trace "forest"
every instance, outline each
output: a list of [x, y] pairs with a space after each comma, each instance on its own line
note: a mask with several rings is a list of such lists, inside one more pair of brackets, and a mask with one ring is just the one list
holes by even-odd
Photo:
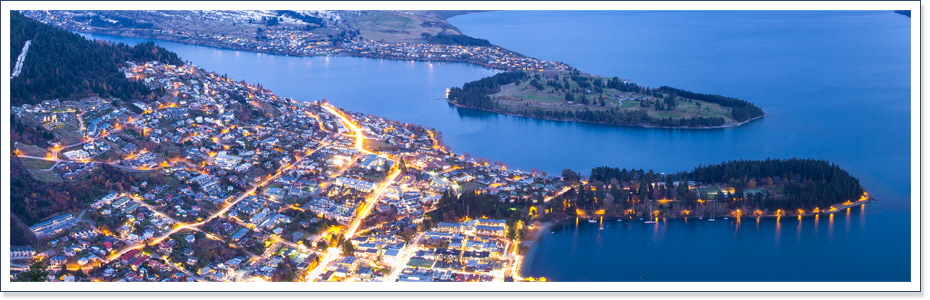
[[[705, 166], [700, 166], [688, 173], [688, 178], [700, 182], [722, 182], [730, 184], [736, 188], [735, 197], [740, 200], [755, 200], [751, 204], [766, 209], [810, 209], [814, 207], [825, 207], [850, 200], [858, 200], [864, 191], [857, 179], [835, 164], [830, 163], [824, 160], [804, 159], [767, 159], [763, 161], [755, 160], [740, 160]], [[759, 199], [739, 198], [743, 188], [761, 187], [762, 186], [784, 186], [783, 194], [778, 197], [763, 197]]]
[[454, 35], [442, 33], [438, 33], [437, 35], [432, 35], [428, 33], [422, 33], [421, 35], [427, 43], [440, 44], [446, 44], [466, 46], [475, 46], [488, 47], [492, 45], [488, 40], [484, 39], [476, 38], [465, 35]]
[[13, 10], [11, 14], [11, 61], [15, 61], [27, 40], [32, 41], [20, 76], [11, 79], [10, 85], [11, 105], [35, 104], [43, 100], [58, 99], [72, 99], [94, 94], [103, 97], [114, 97], [126, 100], [151, 100], [156, 92], [145, 87], [142, 83], [129, 80], [119, 70], [119, 66], [126, 61], [151, 61], [155, 60], [170, 64], [184, 65], [183, 61], [175, 54], [155, 45], [151, 42], [143, 43], [133, 47], [123, 44], [114, 44], [98, 41], [90, 41], [79, 35], [32, 20]]
[[527, 72], [503, 72], [492, 76], [466, 83], [462, 88], [454, 87], [450, 89], [448, 99], [454, 103], [470, 108], [475, 108], [489, 110], [496, 108], [496, 103], [488, 95], [499, 92], [501, 86], [519, 81], [527, 77]]
[[[474, 191], [469, 191], [457, 196], [447, 192], [440, 199], [436, 205], [436, 209], [428, 213], [424, 219], [423, 227], [430, 228], [436, 225], [440, 222], [459, 222], [467, 217], [469, 219], [475, 219], [483, 217], [493, 219], [502, 219], [507, 221], [507, 224], [510, 228], [519, 221], [527, 222], [529, 218], [527, 213], [529, 209], [523, 204], [515, 204], [503, 203], [498, 196]], [[522, 232], [512, 231], [508, 231], [509, 238], [522, 234]]]
[[[816, 208], [827, 209], [831, 206], [846, 202], [859, 200], [864, 191], [858, 180], [836, 165], [823, 160], [803, 159], [738, 160], [697, 167], [690, 171], [671, 174], [658, 174], [651, 170], [634, 169], [630, 170], [604, 166], [592, 169], [588, 178], [590, 182], [574, 189], [550, 204], [554, 211], [569, 215], [577, 215], [601, 210], [604, 214], [619, 216], [632, 212], [638, 215], [649, 216], [656, 210], [663, 215], [677, 216], [686, 211], [697, 212], [701, 211], [727, 214], [738, 209], [748, 212], [758, 210], [770, 214], [778, 210], [795, 213], [799, 210], [810, 212]], [[565, 181], [578, 181], [577, 173], [566, 169], [562, 174]], [[716, 195], [707, 194], [709, 190], [724, 190]]]
[[292, 10], [277, 10], [276, 13], [280, 16], [284, 16], [296, 19], [308, 23], [313, 24], [320, 28], [325, 27], [325, 23], [323, 19], [318, 17], [311, 16], [299, 13]]

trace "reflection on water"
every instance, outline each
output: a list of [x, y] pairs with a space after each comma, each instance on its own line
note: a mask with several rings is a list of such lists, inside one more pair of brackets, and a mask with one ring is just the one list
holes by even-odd
[[[904, 272], [871, 272], [894, 266], [907, 266], [908, 257], [903, 255], [875, 260], [865, 260], [862, 265], [831, 264], [829, 268], [811, 268], [812, 265], [821, 266], [818, 262], [858, 260], [859, 255], [882, 248], [882, 243], [858, 244], [859, 240], [876, 240], [870, 236], [886, 237], [888, 233], [857, 225], [869, 217], [889, 226], [897, 226], [908, 219], [878, 211], [867, 217], [862, 205], [850, 210], [848, 221], [836, 223], [833, 215], [827, 216], [829, 230], [818, 231], [821, 216], [778, 218], [755, 218], [754, 226], [744, 226], [740, 217], [727, 222], [692, 219], [662, 219], [654, 224], [644, 224], [645, 220], [615, 219], [601, 219], [597, 222], [568, 220], [541, 239], [534, 260], [525, 265], [522, 276], [542, 276], [560, 281], [704, 281], [786, 281], [785, 274], [793, 274], [790, 280], [807, 281], [856, 281], [903, 280]], [[739, 268], [749, 261], [767, 272], [732, 272], [732, 268]], [[832, 236], [832, 230], [846, 230], [850, 228], [862, 228], [840, 236]], [[857, 251], [849, 251], [850, 244], [856, 244]], [[594, 269], [613, 270], [592, 273]], [[700, 270], [700, 272], [683, 272], [679, 270]], [[783, 239], [794, 234], [795, 239]], [[550, 257], [545, 262], [538, 257]], [[681, 255], [683, 249], [688, 255]]]
[[775, 245], [776, 247], [780, 245], [781, 235], [781, 226], [782, 228], [781, 220], [781, 216], [777, 216], [779, 217], [776, 217], [775, 226]]
[[802, 216], [799, 215], [797, 219], [797, 224], [796, 233], [797, 231], [796, 241], [801, 241], [802, 231], [802, 224], [803, 226]]

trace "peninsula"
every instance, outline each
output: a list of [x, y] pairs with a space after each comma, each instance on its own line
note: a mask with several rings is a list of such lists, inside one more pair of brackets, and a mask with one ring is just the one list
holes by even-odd
[[540, 60], [493, 45], [489, 41], [464, 35], [445, 19], [469, 11], [313, 11], [269, 10], [258, 11], [25, 11], [28, 17], [72, 31], [158, 39], [200, 45], [282, 55], [311, 56], [336, 55], [405, 60], [463, 62], [508, 72], [467, 84], [461, 88], [452, 88], [447, 98], [454, 106], [534, 118], [614, 125], [679, 128], [717, 128], [738, 126], [766, 116], [762, 110], [747, 101], [723, 96], [702, 94], [665, 86], [655, 89], [643, 87], [619, 78], [604, 78], [584, 73], [564, 63]]
[[644, 87], [616, 77], [608, 78], [586, 74], [577, 70], [536, 72], [518, 71], [506, 72], [464, 84], [462, 88], [451, 88], [446, 99], [456, 106], [521, 116], [562, 121], [573, 121], [602, 124], [651, 127], [692, 128], [716, 128], [737, 126], [765, 116], [764, 112], [753, 104], [743, 100], [716, 95], [701, 94], [665, 86], [653, 89]]

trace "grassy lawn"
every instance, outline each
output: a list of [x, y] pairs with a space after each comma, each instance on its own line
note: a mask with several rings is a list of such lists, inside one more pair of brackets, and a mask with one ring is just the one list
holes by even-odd
[[[597, 77], [589, 75], [580, 75], [588, 85], [583, 88], [568, 72], [547, 72], [540, 75], [534, 74], [520, 82], [503, 86], [502, 91], [492, 96], [502, 106], [521, 111], [525, 107], [538, 107], [553, 111], [607, 110], [617, 108], [630, 111], [644, 109], [650, 116], [661, 119], [687, 119], [699, 117], [721, 117], [727, 122], [733, 122], [730, 109], [714, 103], [696, 100], [678, 99], [676, 108], [671, 111], [656, 111], [652, 101], [645, 107], [640, 107], [640, 101], [629, 100], [618, 103], [618, 95], [623, 98], [645, 98], [663, 102], [666, 95], [652, 96], [621, 91], [616, 89], [603, 87], [600, 92], [596, 86]], [[568, 103], [565, 99], [567, 93], [571, 93], [575, 100], [572, 105], [563, 105]], [[544, 88], [540, 90], [530, 84], [531, 80], [537, 80]], [[556, 86], [561, 85], [569, 88], [560, 90], [550, 85], [550, 81], [554, 82]], [[587, 105], [581, 105], [581, 99], [588, 99]], [[609, 78], [600, 78], [606, 82]], [[606, 105], [600, 106], [601, 100]]]
[[621, 106], [620, 107], [620, 108], [625, 109], [632, 109], [641, 108], [640, 106], [640, 102], [636, 101], [628, 100], [627, 101], [623, 101]]
[[21, 151], [23, 155], [34, 156], [44, 157], [48, 153], [48, 149], [39, 147], [32, 145], [21, 144], [17, 144], [16, 149]]
[[478, 183], [472, 182], [467, 182], [463, 184], [462, 185], [462, 191], [472, 191], [478, 189], [486, 188], [487, 186]]
[[42, 170], [51, 168], [56, 162], [51, 161], [47, 161], [38, 159], [24, 158], [20, 158], [24, 165], [26, 167], [31, 170]]
[[37, 171], [30, 169], [30, 171], [34, 177], [38, 180], [45, 182], [61, 182], [61, 181], [53, 172], [49, 171]]

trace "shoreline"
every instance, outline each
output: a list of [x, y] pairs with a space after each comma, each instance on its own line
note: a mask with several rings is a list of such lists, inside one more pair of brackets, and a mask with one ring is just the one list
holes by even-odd
[[[344, 57], [391, 60], [396, 61], [411, 61], [431, 63], [460, 63], [485, 68], [496, 71], [508, 71], [507, 69], [481, 63], [472, 59], [461, 59], [449, 58], [443, 59], [395, 57], [349, 53], [320, 55], [292, 53], [286, 51], [266, 50], [243, 47], [234, 47], [198, 40], [187, 39], [169, 35], [157, 35], [159, 36], [136, 34], [132, 32], [120, 32], [116, 33], [105, 30], [69, 30], [77, 33], [103, 35], [119, 37], [155, 40], [205, 47], [223, 50], [242, 51], [272, 55], [296, 57]], [[701, 130], [706, 129], [722, 129], [738, 127], [759, 119], [770, 116], [765, 114], [740, 122], [714, 126], [697, 127], [681, 126], [677, 127], [642, 124], [621, 124], [590, 122], [572, 119], [567, 120], [543, 117], [530, 116], [464, 106], [449, 100], [444, 99], [455, 107], [471, 109], [505, 115], [534, 119], [565, 122], [574, 122], [578, 123], [639, 128], [644, 128]], [[493, 45], [525, 57], [530, 57], [499, 46]]]
[[523, 273], [527, 266], [526, 263], [533, 260], [539, 248], [537, 245], [539, 241], [543, 236], [543, 233], [549, 231], [550, 228], [564, 221], [565, 220], [559, 220], [553, 221], [542, 222], [539, 227], [535, 231], [533, 235], [533, 239], [524, 241], [520, 246], [529, 248], [519, 261], [518, 268], [513, 269], [516, 274], [512, 274], [513, 277], [524, 278]]
[[767, 113], [747, 120], [742, 122], [721, 125], [717, 126], [697, 127], [690, 127], [686, 126], [680, 127], [676, 127], [640, 124], [638, 125], [589, 122], [574, 119], [568, 120], [541, 117], [529, 116], [484, 109], [465, 106], [447, 99], [446, 102], [455, 107], [460, 108], [470, 109], [504, 115], [533, 119], [542, 120], [564, 122], [573, 122], [583, 124], [589, 124], [626, 127], [643, 128], [672, 129], [694, 129], [698, 130], [709, 129], [722, 129], [739, 127], [753, 121], [769, 116]]
[[[263, 54], [293, 57], [348, 57], [374, 59], [381, 59], [399, 61], [412, 61], [432, 63], [461, 63], [485, 68], [497, 71], [506, 71], [509, 69], [483, 64], [476, 60], [434, 57], [436, 58], [404, 57], [397, 57], [373, 55], [367, 55], [359, 53], [317, 54], [304, 54], [272, 49], [265, 50], [246, 47], [240, 47], [220, 44], [213, 41], [206, 41], [180, 37], [169, 35], [148, 35], [136, 34], [133, 32], [115, 32], [104, 30], [89, 30], [63, 29], [73, 32], [81, 34], [113, 36], [116, 37], [152, 40], [169, 42], [187, 45], [206, 47], [222, 50], [241, 51]], [[493, 45], [500, 48], [525, 57], [526, 56], [499, 46]]]

